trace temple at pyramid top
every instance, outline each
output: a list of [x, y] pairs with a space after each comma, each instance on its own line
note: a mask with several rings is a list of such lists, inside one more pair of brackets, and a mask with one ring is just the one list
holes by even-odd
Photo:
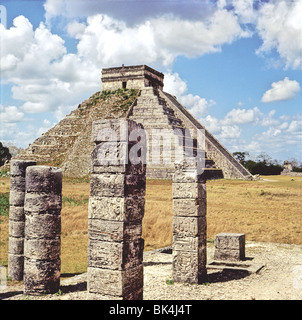
[[163, 90], [164, 83], [163, 82], [164, 78], [164, 74], [150, 67], [145, 65], [127, 66], [122, 65], [121, 67], [106, 68], [102, 69], [102, 91], [108, 90], [125, 89], [138, 89], [146, 87], [152, 87]]

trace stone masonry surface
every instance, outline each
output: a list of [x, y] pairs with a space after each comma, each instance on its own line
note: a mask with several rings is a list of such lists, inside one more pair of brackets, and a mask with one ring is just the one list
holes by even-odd
[[8, 262], [8, 275], [14, 280], [20, 281], [23, 280], [24, 260], [24, 232], [25, 220], [24, 207], [26, 170], [27, 167], [36, 165], [36, 161], [12, 160], [11, 163], [11, 170], [10, 197], [9, 201], [10, 205], [9, 212], [9, 239]]
[[87, 281], [88, 291], [87, 299], [96, 299], [141, 300], [143, 296], [143, 257], [144, 241], [142, 237], [142, 220], [144, 215], [146, 176], [146, 165], [142, 162], [132, 164], [128, 159], [129, 152], [134, 145], [133, 141], [129, 143], [129, 138], [133, 130], [139, 130], [141, 127], [131, 120], [105, 120], [93, 122], [92, 139], [96, 145], [92, 155], [92, 164], [93, 170], [90, 183], [90, 195], [88, 213], [88, 277]]
[[49, 294], [58, 292], [60, 285], [60, 270], [61, 262], [60, 258], [61, 246], [61, 218], [62, 196], [62, 170], [58, 168], [45, 166], [34, 166], [28, 168], [26, 172], [26, 189], [24, 210], [25, 214], [24, 266], [24, 293], [28, 295], [38, 295]]
[[195, 283], [197, 284], [205, 281], [207, 272], [206, 267], [206, 182], [202, 173], [197, 172], [197, 165], [188, 164], [185, 161], [180, 164], [176, 165], [176, 169], [173, 178], [172, 192], [173, 200], [173, 278], [175, 282]]

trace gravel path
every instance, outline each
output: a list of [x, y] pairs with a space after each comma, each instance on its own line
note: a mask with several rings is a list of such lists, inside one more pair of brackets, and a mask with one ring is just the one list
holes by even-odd
[[[252, 242], [246, 242], [246, 255], [247, 259], [246, 263], [253, 265], [259, 264], [264, 265], [257, 273], [250, 274], [245, 271], [237, 271], [208, 269], [208, 282], [201, 285], [194, 285], [174, 283], [175, 284], [167, 284], [166, 280], [172, 280], [172, 255], [167, 253], [161, 253], [157, 251], [144, 253], [144, 300], [252, 300], [302, 300], [302, 246], [270, 243]], [[49, 295], [38, 297], [22, 295], [23, 286], [9, 286], [5, 289], [0, 287], [0, 299], [21, 300], [25, 299], [34, 300], [86, 300], [86, 273], [69, 278], [61, 280], [61, 290], [64, 294]], [[208, 244], [208, 264], [213, 260], [214, 249], [213, 244]]]

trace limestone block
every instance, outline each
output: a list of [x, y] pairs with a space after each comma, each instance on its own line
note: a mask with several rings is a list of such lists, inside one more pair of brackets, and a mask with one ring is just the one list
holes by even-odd
[[181, 251], [173, 251], [173, 277], [174, 281], [178, 282], [193, 283], [202, 283], [205, 281], [207, 272], [206, 271], [206, 247], [200, 247], [197, 251], [193, 252]]
[[124, 296], [128, 296], [133, 292], [135, 292], [143, 287], [143, 264], [139, 265], [139, 266], [122, 271], [118, 270], [101, 269], [101, 268], [88, 267], [88, 278], [89, 280], [87, 284], [88, 292], [92, 293], [96, 293], [104, 295], [115, 296], [119, 297]]
[[204, 236], [193, 237], [189, 236], [185, 236], [173, 235], [173, 251], [194, 251], [199, 250], [200, 245], [201, 246], [205, 246], [206, 244], [206, 237]]
[[143, 259], [144, 239], [138, 239], [130, 241], [116, 242], [108, 242], [89, 239], [88, 250], [88, 267], [96, 267], [104, 269], [123, 270], [135, 267], [142, 264]]
[[10, 237], [9, 242], [8, 252], [12, 254], [17, 254], [22, 255], [24, 250], [24, 238], [20, 238]]
[[8, 272], [8, 276], [12, 278], [13, 280], [20, 281], [23, 279], [24, 259], [24, 255], [22, 254], [8, 253], [8, 266], [9, 264]]
[[23, 191], [19, 191], [11, 190], [9, 200], [10, 206], [18, 206], [22, 207], [24, 206], [25, 190]]
[[172, 230], [174, 235], [183, 236], [196, 237], [202, 235], [206, 230], [206, 218], [204, 217], [185, 217], [173, 216], [172, 223]]
[[12, 176], [10, 180], [10, 189], [11, 191], [15, 191], [24, 192], [25, 188], [25, 177], [21, 176]]
[[26, 257], [30, 257], [30, 259], [43, 260], [57, 260], [60, 255], [61, 243], [60, 239], [27, 239], [24, 244], [24, 256]]
[[27, 168], [26, 173], [26, 193], [36, 193], [40, 194], [42, 193], [46, 193], [50, 194], [51, 193], [55, 194], [60, 195], [62, 191], [62, 169], [58, 168], [46, 166], [33, 166]]
[[22, 221], [9, 220], [9, 233], [10, 237], [19, 237], [23, 238], [24, 236], [24, 227], [25, 223], [26, 222]]
[[144, 176], [146, 173], [146, 164], [126, 164], [122, 165], [117, 165], [105, 166], [93, 165], [92, 168], [92, 173], [100, 174], [105, 173], [114, 173], [130, 175], [140, 175]]
[[136, 223], [132, 223], [120, 221], [114, 221], [99, 219], [88, 219], [88, 226], [89, 238], [94, 240], [103, 241], [113, 241], [120, 242], [124, 240], [132, 240], [140, 238], [142, 234], [142, 226], [141, 221]]
[[237, 233], [220, 233], [216, 235], [215, 236], [215, 248], [226, 249], [235, 249], [239, 250], [241, 248], [245, 245], [245, 234]]
[[23, 206], [19, 207], [10, 205], [9, 210], [9, 219], [12, 220], [25, 221], [24, 208]]
[[92, 197], [92, 195], [89, 199], [88, 212], [88, 217], [92, 219], [98, 219], [118, 221], [140, 221], [143, 219], [144, 213], [145, 200], [144, 197], [127, 197], [123, 198], [119, 197]]
[[61, 215], [45, 214], [35, 214], [31, 215], [25, 211], [26, 216], [25, 225], [25, 232], [26, 238], [31, 239], [48, 238], [53, 239], [60, 236], [61, 232]]
[[92, 142], [98, 143], [106, 141], [110, 142], [110, 141], [114, 142], [118, 141], [123, 142], [127, 142], [129, 135], [133, 130], [142, 128], [142, 125], [138, 125], [135, 121], [127, 119], [128, 120], [122, 119], [107, 119], [103, 120], [98, 120], [93, 122], [92, 127]]
[[146, 180], [145, 176], [129, 175], [117, 174], [103, 173], [101, 174], [91, 174], [90, 183], [90, 196], [107, 197], [112, 197], [135, 196], [145, 196], [145, 190]]
[[60, 266], [61, 264], [60, 259], [48, 261], [49, 260], [40, 260], [30, 259], [25, 256], [24, 263], [24, 295], [31, 295], [52, 294], [58, 292], [60, 284]]
[[26, 168], [29, 166], [33, 166], [36, 165], [36, 162], [31, 160], [11, 160], [11, 164], [10, 171], [11, 176], [20, 176], [25, 177], [26, 172]]
[[114, 167], [123, 165], [123, 168], [127, 168], [123, 164], [128, 164], [128, 153], [131, 145], [126, 142], [120, 142], [116, 141], [114, 142], [102, 142], [96, 145], [91, 155], [92, 163], [93, 166], [104, 166], [108, 169], [112, 166]]
[[35, 193], [31, 193], [27, 192], [25, 196], [25, 202], [24, 209], [25, 211], [29, 211], [33, 213], [40, 213], [45, 212], [59, 215], [61, 210], [62, 205], [62, 201], [61, 194], [47, 193], [48, 194], [42, 193], [43, 194]]
[[173, 183], [172, 186], [172, 193], [173, 199], [184, 199], [191, 198], [196, 199], [205, 197], [205, 189], [204, 184], [198, 183]]
[[224, 260], [235, 261], [244, 260], [245, 258], [245, 234], [237, 233], [220, 233], [215, 236], [215, 246], [214, 259], [217, 260]]
[[[204, 183], [205, 185], [205, 176], [203, 170], [198, 171], [197, 168], [191, 169], [190, 170], [189, 168], [184, 171], [182, 170], [175, 170], [175, 172], [173, 178], [173, 182], [180, 183], [195, 183], [193, 182]], [[204, 165], [200, 167], [203, 168], [205, 167], [205, 163]]]
[[173, 214], [176, 216], [183, 216], [192, 217], [205, 216], [206, 214], [206, 200], [204, 199], [173, 199]]

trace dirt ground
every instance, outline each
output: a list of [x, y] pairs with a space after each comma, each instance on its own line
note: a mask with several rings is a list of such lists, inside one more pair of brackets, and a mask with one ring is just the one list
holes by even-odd
[[[208, 280], [203, 285], [172, 283], [172, 254], [159, 252], [158, 250], [145, 252], [144, 257], [144, 300], [302, 300], [302, 245], [293, 245], [247, 241], [246, 246], [246, 265], [255, 266], [263, 266], [259, 271], [251, 273], [246, 271], [208, 269]], [[61, 288], [59, 293], [37, 297], [23, 295], [23, 284], [5, 287], [0, 285], [0, 299], [17, 300], [86, 300], [87, 280], [87, 274], [83, 273], [66, 279], [61, 279]], [[207, 249], [208, 261], [208, 267], [213, 260], [214, 246], [210, 242]]]

